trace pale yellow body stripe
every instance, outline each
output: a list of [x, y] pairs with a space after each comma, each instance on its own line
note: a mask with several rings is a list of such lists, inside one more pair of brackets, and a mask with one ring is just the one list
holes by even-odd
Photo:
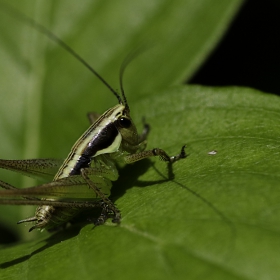
[[[109, 124], [115, 121], [122, 113], [125, 108], [124, 105], [119, 104], [114, 107], [108, 110], [98, 118], [98, 120], [93, 124], [85, 132], [76, 142], [73, 146], [70, 152], [58, 171], [54, 178], [54, 181], [63, 178], [68, 177], [71, 171], [72, 171], [83, 152], [88, 146], [93, 137], [97, 134]], [[119, 148], [122, 140], [121, 134], [119, 133], [110, 146], [104, 149], [97, 152], [94, 157], [101, 154], [110, 153], [116, 152]]]

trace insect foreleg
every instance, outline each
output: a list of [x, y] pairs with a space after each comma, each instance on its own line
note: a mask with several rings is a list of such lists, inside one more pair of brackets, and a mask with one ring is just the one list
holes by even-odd
[[168, 156], [168, 155], [164, 150], [157, 148], [150, 150], [144, 151], [126, 156], [125, 158], [125, 162], [129, 164], [149, 157], [159, 156], [163, 161], [167, 161], [168, 162], [173, 163], [181, 159], [186, 157], [185, 148], [185, 144], [181, 149], [180, 153], [174, 156]]
[[145, 118], [142, 119], [143, 124], [143, 128], [142, 132], [139, 136], [139, 143], [140, 143], [146, 140], [148, 135], [150, 131], [150, 126], [147, 122], [146, 124]]
[[[101, 214], [96, 221], [95, 224], [98, 225], [104, 224], [104, 223], [108, 217], [108, 215], [113, 214], [113, 220], [111, 220], [115, 223], [119, 223], [121, 218], [121, 216], [120, 212], [110, 199], [105, 195], [102, 189], [103, 186], [99, 187], [90, 177], [93, 175], [96, 176], [100, 176], [105, 171], [99, 171], [98, 169], [90, 168], [83, 168], [85, 169], [81, 169], [81, 174], [84, 179], [90, 188], [94, 190], [98, 197], [103, 201], [102, 210]], [[106, 182], [107, 180], [107, 184], [111, 183], [108, 179], [104, 178], [104, 188], [108, 186], [106, 186]], [[111, 176], [113, 175], [112, 173]], [[116, 180], [117, 176], [115, 179]]]
[[[147, 137], [150, 131], [150, 125], [145, 122], [145, 118], [142, 119], [143, 125], [143, 129], [141, 134], [139, 135], [138, 136], [138, 140], [136, 145], [131, 145], [131, 143], [127, 142], [124, 141], [122, 144], [125, 150], [130, 151], [133, 155], [135, 152], [139, 152], [137, 153], [144, 151], [147, 145]], [[129, 163], [128, 161], [127, 163]]]

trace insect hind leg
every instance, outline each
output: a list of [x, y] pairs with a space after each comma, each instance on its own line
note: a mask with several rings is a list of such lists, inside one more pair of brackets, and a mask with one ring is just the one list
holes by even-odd
[[17, 188], [5, 182], [0, 180], [0, 187], [1, 187], [8, 190], [17, 190]]

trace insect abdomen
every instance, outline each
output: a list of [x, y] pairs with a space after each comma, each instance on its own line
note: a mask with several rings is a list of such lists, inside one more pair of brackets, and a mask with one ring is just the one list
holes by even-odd
[[[64, 225], [78, 215], [82, 208], [76, 208], [74, 205], [73, 208], [66, 207], [55, 207], [48, 205], [46, 199], [46, 205], [41, 206], [37, 207], [34, 218], [30, 218], [36, 223], [30, 230], [31, 231], [36, 228], [41, 229], [54, 229]], [[92, 181], [96, 186], [97, 188], [102, 189], [104, 195], [107, 197], [110, 195], [110, 191], [112, 186], [112, 181], [116, 181], [118, 178], [118, 174], [117, 169], [114, 162], [109, 155], [100, 155], [94, 158], [93, 157], [91, 164], [90, 163], [91, 170], [96, 170], [96, 174], [91, 177]], [[100, 202], [101, 198], [97, 197], [97, 198], [90, 199], [84, 203], [96, 203]], [[29, 219], [20, 221], [23, 222], [28, 221]]]
[[81, 211], [81, 209], [75, 208], [70, 208], [56, 207], [44, 205], [44, 206], [37, 207], [35, 214], [36, 221], [34, 226], [30, 228], [29, 232], [30, 231], [37, 228], [45, 229], [49, 230], [50, 229], [54, 229], [64, 225]]

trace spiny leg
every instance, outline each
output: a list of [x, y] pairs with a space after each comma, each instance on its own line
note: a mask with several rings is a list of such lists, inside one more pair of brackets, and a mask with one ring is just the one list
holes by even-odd
[[126, 163], [131, 163], [150, 157], [159, 156], [161, 160], [166, 161], [170, 163], [173, 163], [181, 159], [186, 157], [185, 149], [186, 145], [184, 145], [181, 149], [180, 153], [174, 156], [169, 156], [164, 150], [157, 148], [150, 150], [144, 151], [126, 156], [125, 159]]
[[121, 219], [121, 215], [120, 212], [110, 199], [102, 192], [90, 178], [89, 175], [92, 170], [88, 169], [84, 168], [86, 169], [81, 169], [81, 174], [87, 183], [90, 188], [94, 190], [94, 191], [97, 195], [103, 202], [101, 215], [100, 215], [95, 223], [97, 225], [99, 225], [104, 224], [110, 214], [113, 214], [113, 217], [112, 222], [117, 223], [119, 223]]
[[[1, 180], [0, 181], [0, 187], [1, 187], [8, 190], [19, 190], [19, 189]], [[34, 197], [22, 196], [24, 199], [33, 200], [40, 200]]]
[[115, 212], [112, 211], [111, 206], [106, 203], [102, 201], [100, 203], [100, 208], [102, 209], [100, 214], [98, 218], [99, 219], [94, 220], [94, 223], [96, 226], [104, 224], [105, 222], [108, 218], [112, 218], [112, 221], [115, 223], [119, 223], [120, 221], [121, 216], [119, 216], [117, 222], [116, 220], [116, 216]]
[[5, 182], [0, 180], [0, 187], [5, 188], [3, 189], [13, 190], [17, 190], [17, 188]]

